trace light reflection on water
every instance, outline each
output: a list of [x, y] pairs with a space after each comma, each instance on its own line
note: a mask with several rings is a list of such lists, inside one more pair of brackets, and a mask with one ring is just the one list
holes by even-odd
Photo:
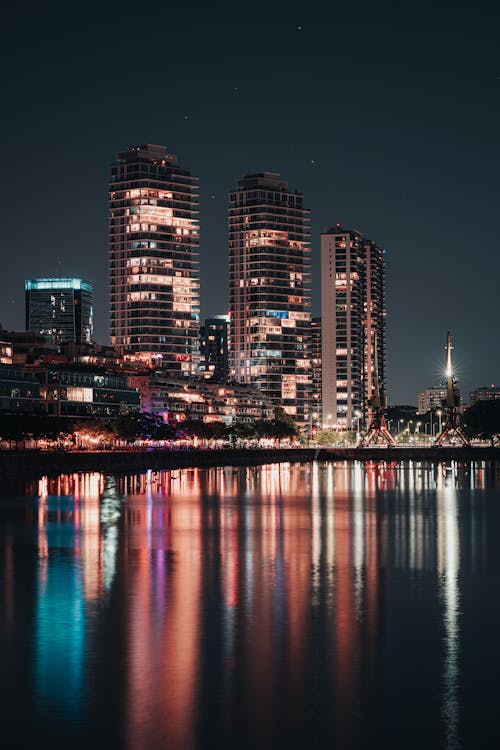
[[[473, 633], [474, 611], [482, 605], [470, 584], [465, 597], [461, 582], [497, 573], [496, 547], [487, 543], [498, 529], [499, 474], [496, 465], [317, 464], [177, 470], [116, 477], [96, 473], [64, 475], [24, 484], [25, 501], [18, 490], [0, 501], [0, 662], [15, 688], [0, 692], [14, 737], [77, 747], [94, 742], [125, 748], [285, 747], [419, 747], [459, 748], [472, 735], [473, 699], [467, 699], [466, 645], [479, 634]], [[19, 726], [26, 711], [32, 718], [31, 725]]]

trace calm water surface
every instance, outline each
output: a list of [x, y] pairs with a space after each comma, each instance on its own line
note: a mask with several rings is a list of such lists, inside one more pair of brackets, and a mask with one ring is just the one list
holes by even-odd
[[112, 748], [177, 750], [247, 748], [500, 748], [499, 678], [500, 663], [500, 464], [432, 465], [404, 463], [392, 466], [339, 463], [152, 472], [127, 477], [81, 474], [2, 483], [0, 502], [0, 699], [2, 748]]

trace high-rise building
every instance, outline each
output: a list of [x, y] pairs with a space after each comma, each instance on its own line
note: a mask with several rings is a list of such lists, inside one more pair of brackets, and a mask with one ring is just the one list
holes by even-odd
[[365, 238], [357, 231], [343, 229], [339, 224], [321, 235], [322, 321], [322, 412], [323, 425], [341, 429], [358, 429], [361, 420], [367, 419], [374, 387], [375, 348], [377, 352], [379, 382], [383, 390], [385, 370], [385, 268], [383, 250], [374, 242]]
[[199, 257], [198, 178], [192, 176], [190, 170], [177, 165], [175, 157], [166, 153], [165, 146], [146, 144], [118, 153], [116, 162], [111, 166], [109, 219], [110, 231], [110, 327], [111, 343], [125, 352], [130, 352], [172, 372], [192, 373], [197, 369], [199, 358]]
[[93, 288], [91, 282], [78, 278], [38, 278], [25, 280], [26, 331], [43, 336], [46, 341], [53, 344], [68, 342], [82, 343], [91, 341], [93, 330]]
[[217, 382], [223, 383], [227, 382], [229, 373], [228, 346], [229, 315], [220, 315], [205, 319], [200, 329], [200, 353], [201, 357], [200, 366], [200, 371], [204, 377], [212, 379]]
[[322, 359], [321, 326], [321, 318], [316, 317], [311, 320], [311, 362], [312, 384], [312, 414], [312, 424], [315, 428], [322, 424], [322, 398], [321, 394], [322, 384], [322, 369], [321, 365]]
[[238, 382], [253, 384], [270, 397], [275, 406], [281, 406], [301, 424], [308, 421], [311, 380], [309, 354], [310, 329], [309, 264], [309, 210], [304, 208], [302, 194], [290, 191], [279, 174], [265, 172], [247, 175], [238, 181], [238, 189], [230, 193], [229, 204], [230, 340], [231, 376]]

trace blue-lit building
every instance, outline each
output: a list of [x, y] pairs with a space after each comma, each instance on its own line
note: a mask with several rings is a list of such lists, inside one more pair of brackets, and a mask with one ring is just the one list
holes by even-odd
[[57, 344], [65, 342], [83, 343], [92, 341], [93, 325], [93, 287], [91, 282], [78, 278], [38, 278], [25, 280], [26, 322], [26, 331], [41, 335], [50, 343]]

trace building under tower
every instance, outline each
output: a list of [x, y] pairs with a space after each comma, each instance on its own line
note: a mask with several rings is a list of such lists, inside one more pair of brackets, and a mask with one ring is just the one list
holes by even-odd
[[216, 382], [225, 383], [228, 381], [229, 369], [228, 346], [229, 315], [219, 315], [210, 318], [206, 318], [200, 329], [200, 372], [203, 377], [211, 379]]
[[248, 174], [238, 182], [238, 189], [230, 193], [229, 204], [230, 342], [231, 377], [239, 382], [253, 384], [270, 397], [275, 406], [281, 406], [301, 424], [308, 420], [311, 382], [309, 355], [310, 330], [309, 263], [309, 210], [304, 208], [302, 194], [291, 191], [278, 173]]
[[345, 430], [357, 429], [363, 420], [367, 420], [374, 391], [375, 347], [377, 348], [378, 370], [378, 379], [382, 389], [385, 381], [385, 351], [386, 329], [385, 290], [385, 267], [383, 250], [374, 242], [365, 238], [357, 231], [343, 229], [339, 224], [321, 235], [321, 250], [322, 370], [322, 418], [324, 426]]
[[197, 369], [199, 358], [199, 251], [198, 178], [192, 176], [190, 170], [179, 166], [174, 156], [167, 154], [164, 146], [148, 144], [133, 147], [117, 154], [116, 164], [111, 165], [109, 218], [110, 236], [110, 332], [112, 344], [168, 371], [189, 374]]

